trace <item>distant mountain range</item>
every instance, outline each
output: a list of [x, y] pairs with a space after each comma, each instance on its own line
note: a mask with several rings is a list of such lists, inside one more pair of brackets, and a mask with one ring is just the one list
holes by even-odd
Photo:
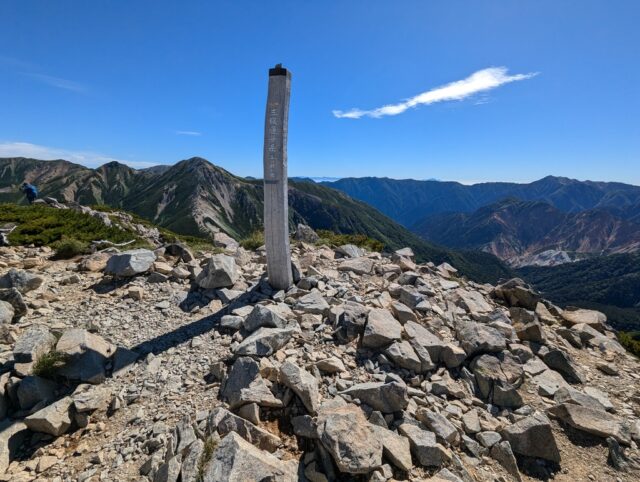
[[373, 206], [426, 239], [449, 247], [479, 249], [490, 252], [515, 265], [551, 265], [571, 261], [589, 255], [631, 252], [640, 249], [640, 187], [621, 183], [581, 181], [560, 177], [549, 176], [528, 184], [504, 183], [484, 183], [467, 186], [454, 182], [399, 180], [383, 178], [349, 178], [323, 184], [340, 190]]
[[[36, 184], [42, 195], [89, 205], [104, 204], [130, 211], [177, 233], [204, 236], [220, 230], [240, 240], [261, 227], [263, 215], [263, 181], [238, 177], [198, 157], [179, 162], [172, 166], [160, 166], [138, 171], [115, 161], [93, 169], [62, 160], [49, 161], [21, 158], [0, 158], [0, 202], [25, 202], [18, 186], [25, 180]], [[411, 245], [419, 259], [437, 262], [448, 261], [470, 277], [480, 281], [494, 281], [512, 275], [511, 271], [493, 255], [477, 251], [456, 251], [440, 247], [426, 241], [372, 207], [328, 186], [308, 181], [290, 181], [290, 225], [292, 229], [301, 221], [316, 229], [326, 229], [341, 233], [364, 234], [383, 242], [388, 250]]]
[[385, 178], [347, 178], [324, 184], [344, 192], [375, 207], [393, 219], [408, 227], [415, 225], [433, 214], [459, 212], [469, 213], [488, 205], [509, 198], [513, 198], [525, 201], [544, 201], [562, 211], [569, 212], [579, 212], [590, 209], [603, 208], [610, 210], [616, 215], [627, 220], [637, 221], [640, 216], [640, 187], [621, 183], [581, 181], [560, 177], [548, 176], [535, 182], [524, 184], [499, 182], [465, 185], [455, 182], [404, 180], [397, 180]]
[[588, 209], [580, 212], [565, 212], [544, 201], [523, 201], [515, 199], [507, 199], [481, 208], [471, 213], [433, 214], [415, 225], [412, 229], [424, 238], [443, 245], [457, 248], [478, 249], [492, 253], [516, 266], [534, 264], [557, 264], [590, 255], [601, 255], [632, 252], [640, 250], [640, 224], [621, 219], [605, 208]]

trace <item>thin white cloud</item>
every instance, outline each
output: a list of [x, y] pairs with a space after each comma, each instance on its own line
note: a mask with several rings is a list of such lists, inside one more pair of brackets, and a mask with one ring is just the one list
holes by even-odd
[[88, 167], [97, 167], [107, 163], [115, 161], [129, 166], [135, 168], [145, 168], [157, 165], [157, 163], [142, 161], [133, 161], [115, 158], [98, 153], [87, 151], [77, 151], [39, 145], [23, 142], [0, 142], [0, 158], [5, 157], [24, 157], [42, 160], [55, 160], [62, 159]]
[[87, 90], [86, 86], [77, 82], [61, 78], [43, 74], [33, 73], [26, 73], [22, 73], [22, 74], [45, 84], [61, 89], [72, 91], [78, 93], [85, 93]]
[[201, 132], [195, 131], [181, 131], [179, 130], [175, 132], [177, 135], [190, 136], [201, 136], [202, 134]]
[[345, 118], [358, 119], [365, 116], [375, 118], [397, 115], [420, 105], [428, 105], [439, 102], [458, 100], [462, 100], [477, 93], [491, 90], [507, 83], [529, 79], [539, 74], [536, 73], [509, 75], [507, 67], [494, 67], [477, 71], [465, 79], [453, 82], [424, 92], [399, 103], [386, 105], [370, 110], [363, 110], [356, 108], [346, 111], [334, 110], [333, 115], [338, 118]]

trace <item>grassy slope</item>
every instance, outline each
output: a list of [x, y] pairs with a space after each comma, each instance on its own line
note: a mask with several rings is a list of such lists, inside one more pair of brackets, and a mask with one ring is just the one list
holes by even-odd
[[85, 242], [90, 242], [94, 240], [108, 240], [116, 243], [128, 241], [132, 239], [141, 240], [134, 233], [114, 227], [107, 227], [99, 220], [91, 216], [71, 210], [62, 210], [40, 205], [26, 206], [11, 204], [0, 204], [0, 224], [11, 223], [17, 224], [17, 228], [9, 235], [10, 242], [15, 245], [24, 245], [49, 246], [65, 238], [72, 238]]

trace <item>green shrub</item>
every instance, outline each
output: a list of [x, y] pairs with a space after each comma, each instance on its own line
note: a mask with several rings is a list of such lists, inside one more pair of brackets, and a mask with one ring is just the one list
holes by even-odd
[[52, 247], [55, 251], [55, 257], [61, 259], [69, 259], [82, 254], [88, 253], [90, 250], [89, 244], [74, 238], [64, 237], [62, 239], [52, 244]]
[[198, 463], [198, 472], [196, 478], [196, 482], [202, 482], [204, 479], [204, 472], [208, 463], [211, 459], [214, 451], [217, 446], [217, 442], [214, 438], [209, 438], [205, 441], [202, 454]]
[[318, 230], [317, 233], [320, 237], [319, 241], [315, 244], [321, 245], [338, 246], [346, 244], [352, 244], [362, 248], [366, 248], [372, 251], [381, 252], [384, 248], [384, 243], [362, 234], [341, 234], [326, 230]]
[[640, 332], [618, 332], [618, 339], [622, 346], [623, 346], [631, 353], [639, 357], [640, 357]]
[[245, 238], [240, 241], [240, 245], [244, 248], [248, 250], [255, 250], [265, 244], [264, 234], [262, 230], [256, 230], [249, 236]]
[[69, 355], [53, 350], [39, 357], [33, 368], [33, 373], [38, 376], [45, 378], [54, 378], [59, 369], [65, 366], [69, 359]]
[[85, 243], [89, 243], [94, 240], [101, 240], [105, 239], [117, 243], [139, 238], [132, 232], [120, 229], [114, 226], [108, 227], [100, 220], [86, 214], [69, 209], [58, 209], [47, 206], [37, 205], [26, 206], [11, 204], [0, 204], [0, 223], [13, 223], [17, 225], [16, 229], [8, 236], [12, 245], [22, 245], [51, 246], [55, 243], [66, 238], [72, 238]]

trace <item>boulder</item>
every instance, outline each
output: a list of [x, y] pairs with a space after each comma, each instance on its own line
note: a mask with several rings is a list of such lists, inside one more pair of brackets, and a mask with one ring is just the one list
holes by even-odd
[[269, 356], [271, 355], [286, 345], [293, 335], [296, 330], [292, 328], [260, 328], [242, 341], [234, 350], [235, 355], [240, 356], [246, 355], [249, 356]]
[[50, 332], [48, 328], [42, 325], [33, 325], [21, 334], [14, 345], [13, 354], [14, 360], [18, 363], [28, 363], [35, 362], [43, 355], [49, 352], [56, 344], [56, 337]]
[[3, 301], [11, 305], [14, 311], [14, 315], [11, 321], [13, 324], [20, 320], [23, 316], [27, 314], [28, 308], [20, 292], [15, 288], [10, 288], [8, 289], [0, 289], [0, 301]]
[[471, 291], [460, 288], [454, 291], [454, 301], [457, 305], [473, 315], [490, 312], [493, 308], [478, 291]]
[[586, 380], [581, 371], [571, 358], [570, 355], [563, 351], [558, 349], [549, 350], [544, 356], [543, 360], [547, 366], [561, 373], [566, 380], [571, 383], [584, 383]]
[[239, 272], [234, 258], [230, 256], [222, 254], [216, 254], [210, 258], [204, 268], [196, 278], [196, 282], [201, 288], [208, 289], [228, 288], [234, 285], [239, 277]]
[[358, 337], [363, 334], [368, 315], [369, 309], [359, 303], [351, 301], [346, 301], [340, 308], [335, 323], [336, 329], [336, 335], [341, 342], [348, 342]]
[[365, 474], [382, 465], [383, 444], [372, 426], [366, 419], [360, 409], [354, 405], [335, 406], [328, 403], [326, 407], [322, 407], [318, 416], [318, 433], [321, 443], [331, 455], [340, 472], [352, 474]]
[[71, 409], [73, 405], [73, 401], [71, 397], [67, 396], [43, 408], [24, 419], [24, 421], [28, 429], [35, 432], [43, 432], [57, 437], [63, 434], [70, 428], [72, 421]]
[[90, 413], [100, 409], [106, 408], [110, 401], [112, 394], [110, 389], [104, 386], [98, 386], [86, 384], [81, 384], [76, 388], [71, 396], [73, 400], [76, 412], [81, 413]]
[[315, 366], [322, 372], [331, 374], [344, 372], [346, 369], [344, 364], [340, 358], [336, 357], [330, 357], [316, 362]]
[[343, 257], [352, 258], [356, 258], [364, 256], [365, 253], [364, 250], [352, 244], [347, 244], [338, 247], [335, 251]]
[[403, 410], [407, 407], [408, 403], [407, 387], [402, 383], [395, 381], [386, 383], [382, 382], [367, 382], [354, 385], [341, 392], [340, 393], [361, 401], [374, 409], [384, 413], [391, 413]]
[[328, 303], [320, 293], [316, 291], [314, 291], [305, 295], [298, 299], [295, 305], [295, 309], [302, 311], [306, 313], [317, 314], [324, 314], [330, 307]]
[[283, 403], [273, 395], [266, 382], [260, 374], [260, 369], [258, 363], [249, 357], [241, 357], [236, 360], [227, 374], [221, 387], [220, 392], [221, 398], [227, 402], [232, 410], [250, 403], [256, 403], [261, 406], [272, 407], [280, 407]]
[[347, 259], [338, 265], [338, 271], [352, 272], [359, 275], [371, 274], [374, 264], [373, 260], [365, 257], [360, 257], [354, 258]]
[[302, 401], [305, 407], [310, 414], [315, 415], [319, 406], [320, 398], [317, 379], [307, 371], [294, 363], [287, 361], [280, 367], [279, 381], [292, 390]]
[[468, 356], [472, 356], [483, 353], [497, 353], [503, 351], [506, 347], [506, 339], [504, 334], [496, 328], [483, 324], [475, 322], [468, 322], [460, 321], [456, 327], [456, 335], [462, 347]]
[[596, 410], [606, 411], [605, 407], [598, 399], [580, 391], [570, 386], [566, 387], [562, 387], [555, 392], [554, 397], [554, 401], [559, 404], [564, 403], [572, 403]]
[[538, 343], [543, 343], [545, 339], [544, 332], [542, 326], [539, 321], [535, 320], [527, 323], [516, 323], [514, 327], [518, 338], [522, 341], [528, 341]]
[[49, 401], [55, 398], [55, 392], [57, 387], [55, 383], [49, 380], [36, 376], [27, 376], [20, 381], [17, 390], [17, 396], [21, 410], [29, 410], [39, 403]]
[[22, 294], [38, 289], [44, 283], [44, 278], [27, 271], [11, 268], [9, 271], [0, 277], [0, 289], [6, 289], [15, 288]]
[[411, 451], [419, 464], [426, 467], [439, 467], [449, 462], [452, 457], [450, 451], [436, 442], [436, 435], [432, 432], [425, 430], [414, 424], [405, 423], [398, 426], [398, 431], [403, 435], [409, 439]]
[[457, 445], [460, 440], [460, 435], [454, 425], [445, 417], [439, 413], [430, 410], [425, 408], [419, 408], [416, 413], [416, 418], [424, 424], [428, 428], [435, 433], [438, 438], [451, 445]]
[[135, 249], [112, 255], [109, 259], [104, 270], [106, 274], [118, 277], [132, 277], [149, 271], [156, 259], [154, 252], [147, 249]]
[[553, 370], [547, 369], [534, 376], [533, 383], [537, 385], [539, 394], [543, 396], [553, 398], [559, 389], [564, 388], [569, 388], [570, 386], [562, 376], [557, 372]]
[[181, 466], [180, 473], [180, 478], [181, 482], [199, 482], [199, 469], [200, 461], [204, 452], [205, 445], [203, 441], [198, 439], [189, 445], [185, 452]]
[[232, 413], [221, 407], [216, 407], [209, 415], [207, 422], [207, 428], [210, 434], [215, 430], [223, 437], [229, 433], [234, 432], [241, 436], [248, 442], [263, 450], [270, 452], [274, 452], [282, 443], [280, 438], [261, 428], [249, 421]]
[[407, 472], [411, 470], [413, 466], [409, 440], [405, 437], [394, 432], [386, 428], [371, 424], [377, 438], [382, 442], [383, 448], [383, 456], [401, 470]]
[[295, 235], [296, 240], [312, 244], [316, 243], [320, 239], [317, 233], [310, 227], [304, 224], [299, 223], [296, 230]]
[[589, 408], [571, 403], [562, 403], [548, 409], [549, 413], [564, 422], [578, 430], [586, 432], [603, 438], [612, 437], [621, 443], [628, 445], [631, 440], [629, 431], [625, 425], [616, 417], [606, 412]]
[[15, 315], [15, 311], [12, 305], [5, 301], [0, 300], [0, 325], [11, 324]]
[[475, 376], [479, 392], [481, 397], [489, 402], [502, 407], [515, 408], [520, 407], [523, 402], [518, 390], [524, 379], [524, 373], [520, 365], [513, 355], [507, 352], [503, 352], [497, 355], [482, 355], [474, 359], [469, 367]]
[[399, 320], [403, 324], [409, 321], [417, 322], [417, 318], [414, 312], [408, 306], [403, 303], [398, 302], [394, 302], [390, 305], [392, 310], [395, 318]]
[[298, 480], [296, 464], [292, 461], [284, 462], [267, 452], [256, 448], [235, 432], [230, 432], [222, 440], [214, 451], [211, 458], [203, 467], [202, 480], [208, 482], [231, 482], [264, 481], [294, 482]]
[[56, 351], [68, 356], [64, 366], [58, 370], [59, 374], [71, 380], [96, 384], [104, 381], [106, 377], [105, 364], [114, 353], [115, 347], [101, 337], [81, 328], [74, 328], [64, 331], [56, 345]]
[[162, 247], [167, 255], [180, 258], [182, 262], [188, 263], [196, 259], [191, 251], [184, 245], [180, 243], [171, 243]]
[[508, 441], [504, 440], [492, 446], [490, 453], [492, 458], [493, 458], [518, 482], [522, 482], [522, 478], [518, 468], [517, 461], [515, 457], [510, 444]]
[[428, 353], [430, 358], [433, 362], [438, 363], [442, 361], [442, 350], [449, 344], [417, 322], [407, 321], [404, 326], [404, 330], [407, 337], [411, 342], [414, 347], [419, 346], [423, 347]]
[[101, 252], [97, 252], [84, 257], [79, 263], [78, 268], [80, 271], [95, 272], [99, 272], [103, 271], [106, 267], [111, 255], [110, 253]]
[[422, 361], [418, 356], [408, 341], [404, 340], [395, 342], [384, 350], [384, 354], [397, 366], [417, 373], [421, 373], [432, 368], [433, 366], [429, 365], [423, 369], [423, 365]]
[[287, 320], [274, 311], [262, 305], [255, 305], [251, 312], [244, 321], [244, 327], [247, 331], [252, 332], [261, 327], [280, 328], [284, 328], [287, 324]]
[[223, 232], [214, 233], [213, 238], [214, 245], [221, 248], [232, 251], [240, 247], [240, 243], [230, 236]]
[[[15, 460], [24, 441], [32, 435], [28, 430], [26, 425], [22, 421], [9, 419], [7, 418], [0, 422], [0, 474], [4, 474], [8, 468], [11, 461]], [[12, 480], [10, 478], [6, 480]]]
[[394, 341], [401, 339], [402, 331], [402, 326], [393, 316], [388, 310], [375, 308], [370, 310], [368, 316], [363, 335], [362, 344], [364, 347], [375, 348], [380, 348], [388, 345]]
[[526, 417], [507, 427], [501, 432], [503, 437], [509, 442], [513, 452], [522, 455], [539, 458], [551, 461], [556, 463], [560, 462], [560, 453], [552, 431], [551, 424], [547, 417], [537, 412], [536, 414]]
[[532, 289], [529, 285], [519, 278], [514, 278], [498, 286], [493, 290], [492, 295], [496, 298], [503, 301], [508, 307], [522, 307], [528, 310], [535, 310], [537, 305], [541, 300], [540, 295]]
[[597, 330], [602, 330], [607, 319], [606, 315], [603, 313], [598, 311], [585, 309], [573, 309], [569, 308], [562, 311], [561, 315], [566, 324], [571, 326], [579, 324], [584, 324]]

